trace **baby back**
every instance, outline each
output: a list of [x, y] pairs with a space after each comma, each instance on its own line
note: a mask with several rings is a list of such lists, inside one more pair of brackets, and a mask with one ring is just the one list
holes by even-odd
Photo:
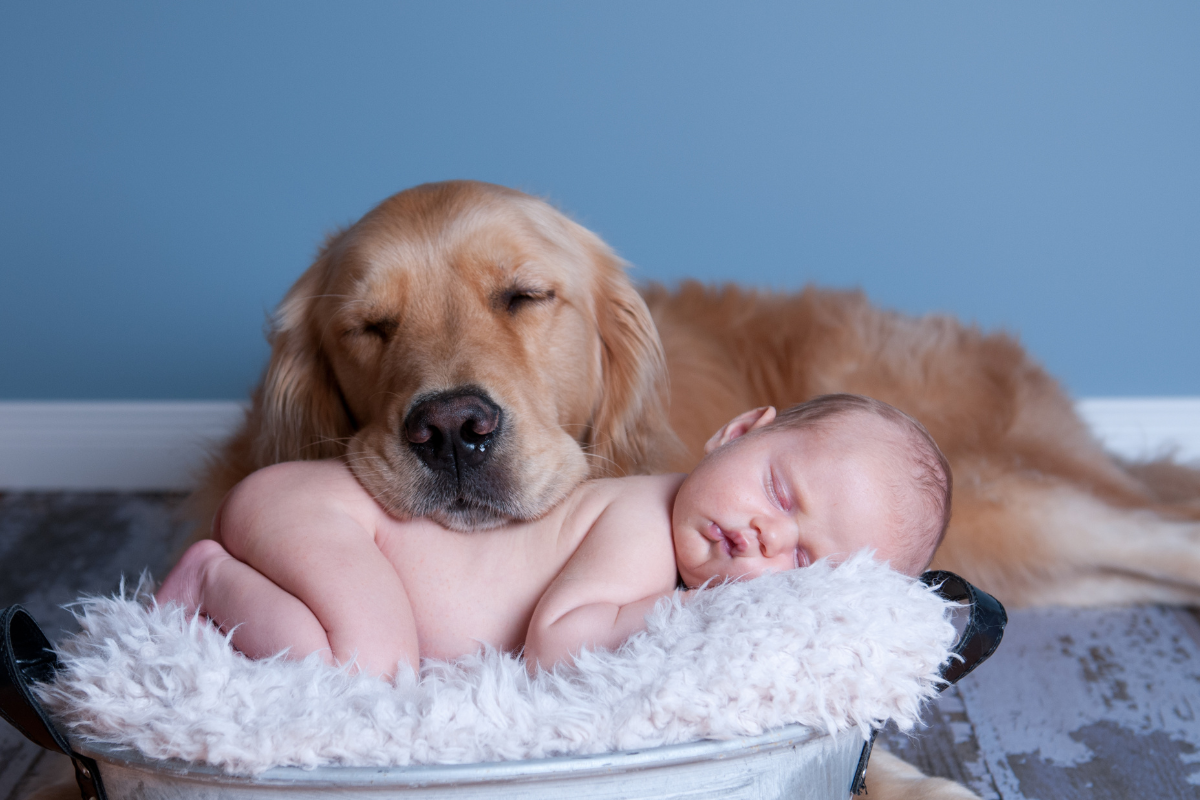
[[376, 543], [395, 569], [406, 590], [416, 624], [421, 658], [452, 659], [478, 650], [485, 644], [507, 651], [516, 651], [523, 645], [529, 621], [540, 598], [577, 547], [588, 526], [586, 505], [572, 498], [538, 520], [475, 532], [451, 531], [427, 519], [403, 520], [388, 518], [378, 525]]

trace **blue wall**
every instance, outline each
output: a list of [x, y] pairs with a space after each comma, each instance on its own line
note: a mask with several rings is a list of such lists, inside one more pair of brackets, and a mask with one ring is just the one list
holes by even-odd
[[264, 363], [263, 317], [308, 262], [325, 231], [353, 220], [391, 192], [424, 181], [466, 176], [511, 185], [548, 197], [609, 240], [648, 279], [704, 278], [795, 289], [807, 283], [863, 287], [879, 304], [914, 313], [941, 311], [1015, 332], [1078, 395], [1200, 393], [1200, 3], [616, 3], [26, 3], [0, 4], [0, 399], [231, 398], [245, 395]]

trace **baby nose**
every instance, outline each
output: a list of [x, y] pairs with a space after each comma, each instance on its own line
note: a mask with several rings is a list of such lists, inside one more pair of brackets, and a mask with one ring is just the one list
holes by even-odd
[[794, 549], [795, 545], [794, 541], [795, 537], [790, 535], [781, 524], [773, 520], [764, 519], [759, 522], [758, 528], [760, 547], [763, 556], [767, 558], [773, 558], [789, 549]]

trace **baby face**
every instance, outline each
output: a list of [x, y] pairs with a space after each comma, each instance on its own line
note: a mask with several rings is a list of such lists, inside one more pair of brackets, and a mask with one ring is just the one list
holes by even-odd
[[905, 569], [911, 559], [897, 533], [899, 527], [891, 510], [895, 478], [880, 440], [892, 434], [885, 422], [871, 417], [861, 416], [808, 430], [769, 429], [736, 439], [712, 452], [682, 483], [673, 506], [673, 533], [678, 568], [687, 585], [694, 588], [709, 579], [750, 579], [768, 570], [779, 571], [806, 566], [825, 556], [838, 561], [865, 547], [874, 547], [878, 559], [890, 561], [895, 569]]

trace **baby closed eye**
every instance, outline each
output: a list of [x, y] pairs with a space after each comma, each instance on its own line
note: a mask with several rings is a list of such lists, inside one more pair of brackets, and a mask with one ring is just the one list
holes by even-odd
[[767, 483], [767, 494], [772, 503], [783, 511], [787, 512], [791, 510], [791, 500], [786, 488], [776, 472], [774, 468], [770, 468]]

